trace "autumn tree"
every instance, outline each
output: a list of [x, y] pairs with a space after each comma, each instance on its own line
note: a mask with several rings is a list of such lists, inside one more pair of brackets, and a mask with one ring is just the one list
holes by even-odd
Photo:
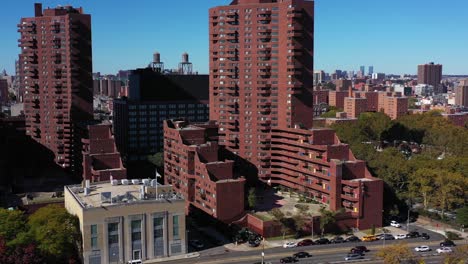
[[440, 171], [433, 169], [427, 168], [423, 168], [416, 171], [411, 175], [409, 185], [410, 192], [413, 197], [417, 197], [422, 196], [423, 202], [424, 210], [427, 210], [430, 201], [433, 195], [434, 189], [434, 183], [435, 179], [440, 172]]
[[386, 247], [379, 250], [376, 254], [377, 257], [383, 260], [384, 263], [389, 264], [399, 264], [403, 262], [404, 261], [408, 261], [416, 263], [419, 263], [418, 257], [412, 252], [406, 243], [397, 243], [399, 244], [394, 244]]
[[444, 261], [443, 263], [446, 264], [466, 264], [466, 260], [468, 260], [468, 245], [460, 245], [455, 248], [453, 253], [451, 254], [445, 254]]
[[441, 209], [442, 213], [442, 217], [444, 217], [444, 212], [453, 208], [454, 205], [460, 204], [464, 203], [466, 196], [468, 192], [468, 178], [458, 173], [449, 172], [445, 171], [441, 171], [437, 176], [434, 181], [434, 186], [438, 191], [434, 198], [437, 206]]

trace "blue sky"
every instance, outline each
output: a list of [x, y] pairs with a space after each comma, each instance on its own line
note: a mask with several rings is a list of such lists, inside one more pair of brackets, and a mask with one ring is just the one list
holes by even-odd
[[[315, 69], [323, 69], [327, 71], [338, 69], [358, 71], [360, 65], [374, 65], [374, 71], [390, 73], [416, 73], [416, 65], [431, 61], [443, 64], [445, 74], [468, 74], [468, 21], [466, 17], [468, 10], [468, 0], [394, 0], [390, 1], [376, 0], [316, 0], [315, 35]], [[81, 6], [92, 15], [93, 45], [93, 70], [103, 73], [114, 73], [120, 69], [131, 69], [145, 66], [151, 61], [153, 51], [159, 51], [167, 68], [176, 67], [183, 52], [188, 52], [196, 70], [202, 73], [208, 73], [208, 9], [213, 6], [229, 4], [230, 0], [134, 0], [44, 0], [44, 7], [70, 4], [74, 6]], [[14, 62], [19, 51], [17, 25], [21, 17], [33, 16], [33, 0], [2, 0], [0, 11], [0, 70], [4, 68], [10, 73], [14, 73]]]

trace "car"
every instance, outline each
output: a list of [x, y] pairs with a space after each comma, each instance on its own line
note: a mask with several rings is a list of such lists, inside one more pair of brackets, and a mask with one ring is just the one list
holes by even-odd
[[351, 249], [350, 252], [353, 253], [356, 251], [366, 252], [371, 251], [367, 249], [367, 247], [360, 245], [362, 246], [356, 246]]
[[293, 257], [297, 259], [302, 258], [308, 258], [313, 256], [307, 252], [299, 252], [294, 254], [293, 253]]
[[452, 247], [456, 246], [454, 242], [450, 240], [446, 240], [440, 243], [440, 247]]
[[363, 256], [359, 254], [349, 254], [344, 258], [346, 261], [351, 260], [363, 259]]
[[262, 240], [256, 239], [250, 239], [248, 242], [248, 246], [251, 247], [256, 247], [260, 245], [261, 241]]
[[298, 243], [296, 242], [290, 241], [288, 242], [287, 242], [283, 244], [283, 248], [290, 248], [297, 247], [298, 245]]
[[398, 234], [393, 237], [396, 239], [405, 239], [406, 238], [406, 234]]
[[440, 254], [441, 253], [451, 253], [454, 251], [449, 247], [443, 247], [439, 248], [435, 251]]
[[415, 238], [420, 237], [420, 236], [419, 232], [415, 231], [411, 231], [413, 232], [409, 232], [406, 236], [406, 238]]
[[323, 244], [328, 244], [331, 242], [326, 238], [321, 238], [314, 241], [315, 244], [320, 244], [318, 245]]
[[197, 249], [200, 249], [204, 247], [204, 244], [199, 240], [190, 240], [189, 243], [191, 246]]
[[298, 261], [296, 258], [289, 256], [287, 257], [285, 257], [280, 259], [280, 263], [294, 263]]
[[330, 240], [330, 243], [344, 243], [346, 242], [343, 237], [339, 236], [338, 236], [334, 237], [334, 238]]
[[426, 245], [422, 245], [422, 246], [415, 247], [414, 250], [417, 252], [424, 252], [431, 251], [430, 247]]
[[376, 238], [378, 237], [374, 235], [366, 235], [368, 236], [364, 236], [362, 239], [362, 241], [366, 242], [370, 242], [375, 241], [380, 239]]
[[305, 239], [297, 243], [297, 246], [305, 246], [314, 245], [315, 243], [310, 239]]
[[381, 234], [383, 235], [379, 237], [381, 241], [382, 240], [395, 240], [395, 237], [393, 235], [389, 234]]
[[430, 236], [426, 233], [422, 233], [421, 236], [421, 238], [426, 240], [430, 239]]
[[351, 236], [345, 239], [346, 242], [361, 242], [361, 238], [360, 240], [359, 238], [355, 236]]
[[394, 220], [393, 219], [390, 223], [391, 226], [394, 227], [400, 228], [401, 226], [401, 224]]

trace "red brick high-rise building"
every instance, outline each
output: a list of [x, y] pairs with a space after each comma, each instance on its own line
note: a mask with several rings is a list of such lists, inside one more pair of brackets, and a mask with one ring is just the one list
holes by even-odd
[[91, 16], [84, 13], [82, 8], [75, 8], [68, 6], [53, 8], [42, 10], [42, 4], [35, 4], [35, 16], [21, 19], [18, 29], [21, 35], [19, 42], [21, 52], [19, 56], [20, 66], [20, 87], [25, 90], [24, 105], [26, 118], [27, 134], [35, 140], [49, 149], [55, 154], [55, 160], [59, 165], [72, 171], [81, 170], [81, 135], [85, 132], [87, 121], [92, 120], [92, 61], [91, 38]]
[[418, 84], [424, 84], [431, 85], [433, 86], [435, 91], [438, 91], [442, 77], [442, 65], [440, 64], [434, 64], [433, 62], [429, 62], [431, 63], [420, 65], [418, 65]]
[[314, 2], [301, 0], [276, 1], [244, 0], [233, 0], [230, 5], [211, 8], [209, 12], [210, 68], [210, 119], [219, 121], [220, 143], [236, 154], [258, 165], [264, 161], [270, 147], [270, 133], [274, 127], [290, 128], [300, 124], [303, 128], [311, 128], [313, 117], [313, 49], [314, 15]]

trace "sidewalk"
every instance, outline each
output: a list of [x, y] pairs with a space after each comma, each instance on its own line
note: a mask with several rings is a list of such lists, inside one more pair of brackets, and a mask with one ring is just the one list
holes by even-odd
[[172, 261], [176, 260], [193, 258], [197, 258], [201, 255], [197, 252], [193, 252], [195, 253], [191, 253], [182, 255], [167, 257], [163, 258], [159, 258], [143, 261], [144, 264], [161, 263], [161, 262]]

